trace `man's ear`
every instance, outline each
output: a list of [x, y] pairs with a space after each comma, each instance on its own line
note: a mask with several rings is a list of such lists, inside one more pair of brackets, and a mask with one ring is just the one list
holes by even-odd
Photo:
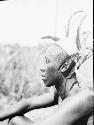
[[73, 60], [70, 64], [69, 61], [67, 64], [61, 67], [61, 71], [64, 76], [64, 77], [68, 77], [73, 73], [74, 69], [74, 68], [76, 64]]
[[63, 74], [67, 69], [68, 69], [69, 65], [66, 61], [66, 65], [65, 63], [60, 69]]

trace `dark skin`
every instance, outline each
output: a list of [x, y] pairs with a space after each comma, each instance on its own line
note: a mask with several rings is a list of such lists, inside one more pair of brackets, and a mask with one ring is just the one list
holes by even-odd
[[[0, 112], [0, 120], [4, 120], [8, 118], [12, 120], [9, 121], [9, 125], [32, 125], [30, 124], [37, 125], [74, 125], [74, 124], [78, 125], [83, 124], [81, 125], [86, 125], [88, 119], [93, 113], [93, 105], [94, 96], [92, 90], [93, 89], [88, 88], [84, 89], [83, 85], [78, 86], [80, 84], [77, 80], [76, 75], [74, 71], [75, 67], [75, 63], [70, 59], [65, 60], [68, 55], [64, 52], [62, 52], [63, 50], [59, 48], [59, 47], [55, 45], [56, 46], [51, 46], [51, 47], [47, 49], [46, 53], [44, 54], [43, 63], [41, 63], [41, 69], [40, 67], [41, 73], [41, 77], [47, 87], [53, 86], [54, 85], [56, 90], [54, 92], [50, 93], [41, 96], [30, 98], [32, 99], [23, 100], [15, 105], [13, 108], [10, 107], [6, 110], [2, 112]], [[47, 117], [43, 120], [33, 123], [28, 119], [23, 116], [25, 113], [31, 110], [57, 105], [58, 103], [58, 110], [53, 113]]]

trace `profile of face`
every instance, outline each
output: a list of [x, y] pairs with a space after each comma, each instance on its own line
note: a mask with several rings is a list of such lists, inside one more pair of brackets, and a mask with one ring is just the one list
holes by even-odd
[[41, 78], [44, 82], [44, 84], [48, 87], [55, 85], [62, 81], [62, 83], [65, 79], [65, 78], [64, 74], [65, 76], [67, 70], [68, 69], [70, 64], [71, 64], [71, 61], [69, 61], [69, 55], [67, 55], [67, 53], [61, 48], [57, 45], [53, 45], [49, 47], [42, 55], [41, 63], [40, 68]]

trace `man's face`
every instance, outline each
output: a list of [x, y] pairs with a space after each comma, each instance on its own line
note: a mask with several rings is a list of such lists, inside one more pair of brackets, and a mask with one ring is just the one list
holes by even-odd
[[41, 77], [44, 82], [45, 85], [49, 87], [53, 85], [55, 85], [61, 82], [64, 83], [66, 78], [67, 77], [72, 76], [70, 75], [74, 73], [75, 62], [71, 60], [70, 56], [64, 51], [58, 47], [54, 46], [56, 47], [53, 46], [51, 47], [49, 47], [43, 55], [40, 69], [41, 71]]
[[53, 49], [48, 49], [43, 55], [40, 69], [41, 71], [41, 78], [44, 82], [44, 84], [48, 87], [55, 85], [58, 81], [59, 79], [60, 81], [60, 73], [58, 72], [58, 68], [59, 66], [55, 57], [57, 56], [55, 55]]

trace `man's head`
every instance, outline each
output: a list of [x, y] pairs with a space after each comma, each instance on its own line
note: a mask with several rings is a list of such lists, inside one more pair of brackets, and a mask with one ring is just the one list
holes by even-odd
[[41, 75], [42, 79], [44, 82], [46, 86], [51, 86], [56, 84], [57, 83], [62, 81], [66, 79], [66, 77], [69, 77], [73, 71], [73, 69], [75, 66], [75, 62], [71, 60], [71, 58], [61, 47], [56, 44], [55, 44], [51, 46], [43, 53], [43, 56], [40, 71], [41, 69]]

